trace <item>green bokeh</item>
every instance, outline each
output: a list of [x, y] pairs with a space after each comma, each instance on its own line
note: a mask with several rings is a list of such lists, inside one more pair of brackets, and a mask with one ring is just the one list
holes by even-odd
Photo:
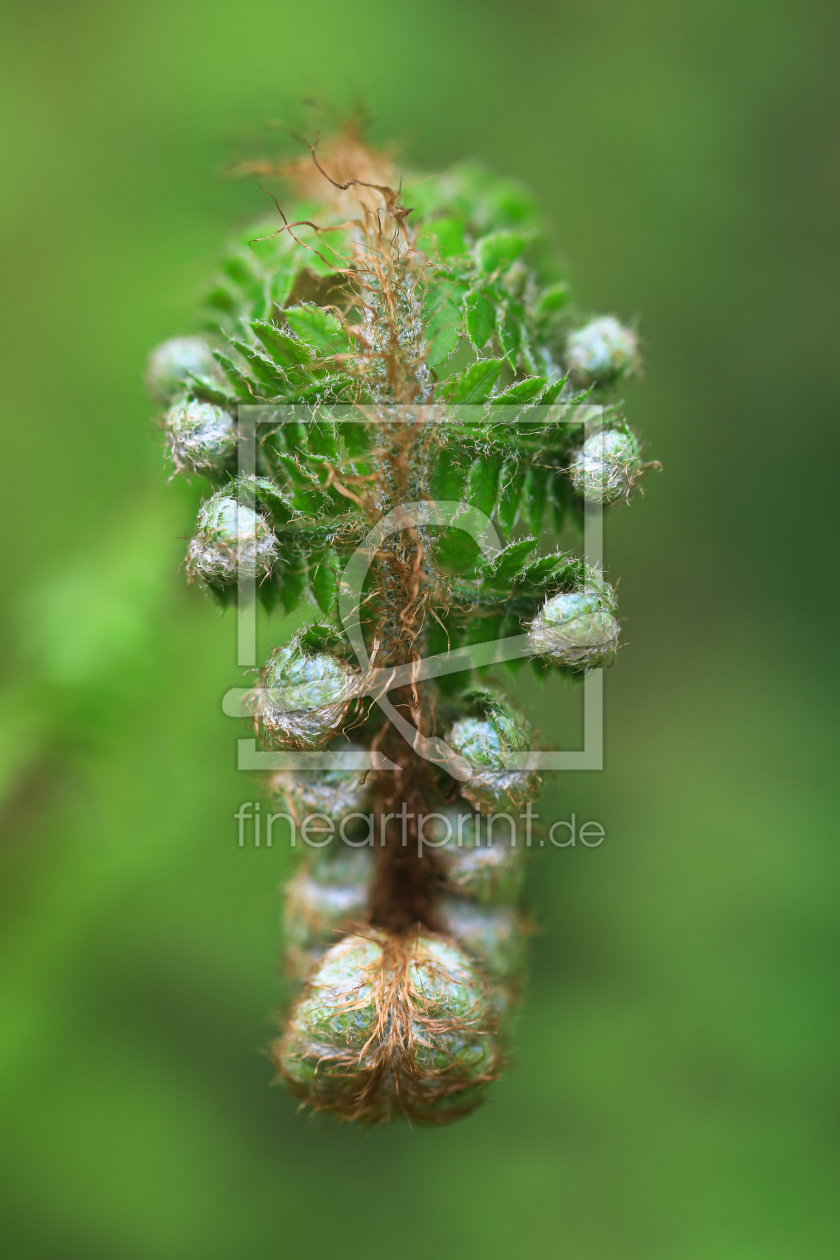
[[[424, 4], [145, 3], [5, 6], [3, 238], [4, 462], [2, 522], [5, 609], [0, 620], [0, 788], [3, 812], [0, 1019], [0, 1202], [9, 1256], [96, 1260], [227, 1260], [232, 1256], [448, 1257], [552, 1254], [579, 1260], [824, 1260], [837, 1255], [838, 856], [830, 791], [836, 773], [831, 718], [836, 431], [837, 177], [831, 71], [838, 26], [830, 8], [779, 0], [562, 4], [430, 0]], [[217, 178], [227, 159], [252, 155], [266, 118], [300, 122], [307, 93], [346, 110], [366, 97], [377, 137], [397, 136], [413, 163], [435, 165], [473, 154], [536, 188], [586, 302], [642, 321], [648, 378], [629, 395], [632, 418], [665, 471], [648, 479], [646, 497], [608, 520], [606, 551], [629, 641], [608, 681], [607, 768], [602, 774], [568, 774], [545, 794], [543, 814], [602, 822], [604, 846], [535, 853], [529, 900], [540, 923], [514, 1064], [488, 1105], [467, 1122], [441, 1131], [336, 1131], [298, 1115], [261, 1054], [282, 989], [275, 971], [283, 851], [237, 848], [233, 811], [252, 789], [234, 770], [236, 726], [219, 711], [224, 687], [238, 684], [233, 623], [185, 585], [179, 568], [200, 488], [166, 483], [140, 376], [149, 346], [188, 327], [195, 292], [229, 224], [263, 207], [256, 187]], [[532, 688], [535, 724], [577, 738], [577, 692]]]

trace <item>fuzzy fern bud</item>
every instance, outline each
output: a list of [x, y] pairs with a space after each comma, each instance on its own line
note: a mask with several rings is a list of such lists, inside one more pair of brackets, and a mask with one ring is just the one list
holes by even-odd
[[634, 485], [643, 470], [638, 439], [626, 425], [618, 429], [601, 430], [590, 435], [571, 461], [569, 473], [573, 486], [585, 501], [609, 505], [622, 499], [628, 500]]
[[440, 875], [442, 888], [449, 892], [470, 898], [483, 903], [514, 901], [519, 894], [524, 873], [525, 847], [515, 844], [515, 838], [509, 831], [501, 835], [493, 835], [480, 815], [463, 815], [454, 809], [428, 827], [428, 835], [435, 847], [435, 859]]
[[[370, 777], [364, 782], [361, 771], [332, 767], [325, 770], [310, 771], [300, 770], [281, 770], [272, 775], [269, 784], [269, 792], [281, 805], [288, 808], [298, 823], [308, 815], [323, 815], [337, 825], [351, 815], [364, 813], [372, 800], [374, 783]], [[342, 751], [361, 751], [358, 746], [342, 741]]]
[[532, 734], [530, 725], [522, 714], [501, 697], [490, 691], [478, 689], [464, 698], [473, 713], [454, 722], [447, 737], [449, 745], [470, 763], [473, 775], [460, 788], [462, 795], [483, 813], [492, 813], [534, 798], [538, 787], [536, 775], [531, 771], [510, 767], [509, 755], [530, 750]]
[[612, 316], [601, 316], [569, 334], [566, 345], [567, 365], [574, 383], [580, 386], [602, 386], [611, 385], [634, 374], [639, 365], [638, 344], [636, 333]]
[[160, 404], [166, 404], [189, 392], [196, 378], [217, 385], [223, 383], [224, 379], [207, 343], [201, 337], [175, 337], [157, 346], [150, 355], [146, 373], [146, 385], [153, 398]]
[[236, 425], [231, 414], [215, 404], [194, 399], [182, 399], [171, 406], [164, 419], [164, 428], [169, 455], [176, 473], [193, 474], [217, 481], [234, 470], [236, 458]]
[[311, 649], [304, 633], [299, 633], [285, 646], [275, 649], [260, 674], [261, 688], [257, 712], [257, 723], [260, 736], [267, 749], [310, 751], [322, 747], [340, 730], [352, 698], [357, 693], [361, 677], [357, 670], [329, 651]]
[[486, 981], [488, 998], [499, 1020], [504, 1021], [511, 1012], [519, 996], [526, 952], [527, 924], [514, 905], [483, 905], [461, 896], [445, 895], [440, 898], [438, 914], [442, 928], [476, 961]]
[[274, 1046], [273, 1059], [290, 1088], [309, 1108], [329, 1110], [341, 1118], [376, 1123], [399, 1117], [421, 1123], [438, 1123], [472, 1111], [483, 1099], [488, 1083], [499, 1074], [500, 1060], [492, 1009], [483, 981], [471, 960], [453, 941], [424, 931], [399, 937], [372, 930], [364, 935], [350, 935], [328, 951], [290, 1018], [283, 1040]]
[[188, 547], [187, 569], [190, 580], [200, 579], [223, 605], [235, 598], [239, 576], [254, 578], [258, 582], [263, 581], [270, 575], [278, 553], [278, 546], [269, 521], [265, 516], [240, 503], [224, 491], [220, 491], [205, 502], [200, 510], [196, 532]]
[[339, 843], [331, 843], [323, 850], [316, 850], [305, 864], [287, 884], [285, 890], [285, 909], [286, 967], [291, 979], [302, 979], [317, 965], [329, 946], [337, 942], [341, 931], [365, 917], [373, 878], [373, 853], [368, 847], [353, 848]]
[[[207, 297], [201, 325], [213, 329], [214, 350], [200, 338], [175, 338], [152, 354], [147, 381], [162, 411], [174, 469], [207, 477], [221, 487], [202, 507], [186, 566], [224, 606], [237, 598], [239, 575], [254, 578], [269, 615], [280, 598], [285, 615], [315, 603], [326, 622], [307, 626], [271, 653], [249, 702], [256, 731], [265, 748], [284, 752], [347, 748], [350, 729], [375, 758], [368, 775], [336, 769], [281, 771], [269, 783], [296, 823], [318, 813], [341, 838], [311, 852], [286, 889], [287, 967], [295, 984], [309, 978], [273, 1056], [282, 1076], [303, 1102], [350, 1120], [443, 1122], [471, 1111], [500, 1070], [499, 1025], [517, 996], [528, 926], [517, 905], [525, 849], [514, 843], [514, 819], [539, 788], [527, 758], [533, 735], [522, 713], [482, 686], [468, 648], [527, 634], [536, 660], [580, 673], [611, 660], [619, 639], [612, 592], [576, 551], [537, 554], [546, 517], [557, 531], [581, 523], [580, 500], [607, 504], [628, 496], [642, 469], [637, 438], [611, 411], [593, 436], [568, 409], [634, 374], [639, 360], [636, 332], [606, 315], [568, 333], [569, 286], [547, 264], [536, 207], [521, 188], [467, 163], [439, 177], [406, 177], [350, 129], [275, 172], [290, 183], [273, 218], [236, 234]], [[240, 408], [257, 405], [266, 419], [247, 486], [233, 479]], [[365, 663], [343, 614], [359, 550], [370, 562], [354, 600], [370, 664]], [[474, 537], [475, 511], [497, 531], [498, 547]], [[456, 517], [416, 513], [413, 504], [460, 505]], [[433, 677], [424, 662], [448, 656], [455, 667]], [[460, 790], [467, 824], [446, 804]]]
[[582, 590], [557, 594], [548, 599], [530, 625], [529, 636], [533, 653], [548, 663], [565, 667], [574, 672], [586, 672], [596, 667], [612, 664], [619, 641], [619, 626], [615, 616], [614, 596], [607, 584], [594, 577]]

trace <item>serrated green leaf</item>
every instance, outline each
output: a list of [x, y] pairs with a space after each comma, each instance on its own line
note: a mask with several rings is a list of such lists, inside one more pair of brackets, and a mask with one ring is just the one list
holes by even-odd
[[224, 374], [234, 387], [237, 396], [250, 400], [256, 396], [254, 384], [233, 360], [217, 350], [212, 350], [213, 357], [221, 368]]
[[568, 379], [568, 376], [559, 376], [549, 380], [539, 401], [541, 405], [550, 405], [556, 401], [563, 389]]
[[523, 571], [523, 579], [526, 583], [540, 587], [556, 569], [558, 561], [556, 555], [542, 556], [528, 563]]
[[438, 278], [438, 282], [427, 290], [424, 305], [424, 315], [426, 322], [426, 334], [428, 346], [426, 358], [429, 367], [435, 369], [445, 362], [455, 348], [461, 334], [462, 318], [462, 304], [466, 286]]
[[511, 366], [515, 369], [521, 340], [521, 326], [511, 303], [505, 303], [497, 309], [497, 330], [502, 348]]
[[527, 558], [537, 545], [537, 538], [526, 538], [510, 544], [502, 550], [489, 567], [489, 571], [494, 584], [509, 582], [519, 575], [525, 565]]
[[335, 610], [339, 587], [339, 578], [341, 570], [341, 565], [337, 556], [331, 548], [327, 548], [317, 559], [316, 563], [310, 567], [309, 576], [309, 581], [319, 607], [325, 615], [331, 615]]
[[487, 515], [491, 514], [496, 503], [497, 489], [502, 463], [501, 457], [479, 456], [472, 464], [469, 474], [466, 497], [469, 504], [476, 507]]
[[191, 394], [200, 399], [225, 407], [236, 402], [232, 390], [226, 390], [209, 378], [189, 373], [187, 379]]
[[486, 273], [491, 273], [515, 260], [525, 249], [525, 238], [519, 233], [512, 231], [499, 231], [484, 237], [476, 243], [474, 252], [477, 264], [480, 270]]
[[335, 423], [321, 418], [311, 420], [307, 425], [309, 447], [313, 453], [321, 456], [326, 460], [334, 464], [338, 459], [338, 443]]
[[541, 530], [545, 509], [548, 479], [552, 470], [532, 465], [526, 471], [524, 490], [524, 502], [525, 516], [529, 527], [533, 532], [538, 534]]
[[253, 376], [260, 382], [268, 387], [273, 393], [285, 393], [289, 387], [289, 381], [283, 370], [254, 345], [236, 337], [230, 336], [230, 343], [246, 361]]
[[276, 363], [285, 368], [297, 367], [311, 362], [311, 351], [304, 343], [266, 321], [254, 320], [250, 325], [254, 333]]
[[446, 381], [443, 387], [443, 396], [448, 402], [464, 404], [480, 404], [487, 400], [502, 370], [505, 361], [501, 359], [486, 359], [475, 362], [462, 372]]
[[295, 510], [308, 514], [313, 514], [324, 507], [324, 497], [316, 488], [313, 479], [305, 474], [293, 455], [278, 451], [275, 455], [275, 462], [279, 470], [285, 472], [288, 482], [289, 496]]
[[548, 378], [544, 376], [537, 376], [516, 383], [492, 399], [492, 406], [523, 404], [534, 401], [541, 395], [548, 382]]
[[568, 303], [570, 292], [570, 286], [565, 282], [557, 282], [542, 290], [537, 299], [534, 309], [538, 318], [556, 312]]
[[498, 518], [503, 528], [509, 533], [515, 525], [518, 515], [524, 482], [525, 470], [517, 456], [511, 456], [505, 461], [500, 475], [497, 510]]
[[464, 300], [467, 332], [470, 339], [475, 347], [480, 350], [484, 347], [494, 331], [495, 327], [496, 311], [495, 304], [485, 292], [479, 290], [468, 293]]
[[302, 305], [285, 309], [283, 314], [289, 325], [301, 340], [321, 356], [330, 356], [338, 354], [349, 353], [352, 349], [350, 338], [338, 319], [333, 313], [313, 305]]
[[460, 255], [465, 251], [464, 226], [461, 220], [451, 217], [446, 217], [427, 222], [418, 232], [414, 246], [421, 251], [433, 257], [438, 254], [442, 258]]
[[435, 502], [459, 502], [464, 495], [469, 469], [466, 455], [460, 447], [450, 444], [440, 448], [432, 462], [429, 483], [429, 493]]

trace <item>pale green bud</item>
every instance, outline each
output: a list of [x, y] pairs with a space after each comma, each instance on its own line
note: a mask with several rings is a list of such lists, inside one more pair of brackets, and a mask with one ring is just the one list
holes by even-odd
[[604, 430], [591, 434], [573, 458], [569, 468], [569, 473], [574, 489], [585, 501], [609, 505], [621, 499], [628, 500], [635, 482], [643, 471], [638, 437], [625, 425], [619, 429]]
[[[351, 814], [363, 814], [370, 808], [373, 789], [373, 778], [358, 769], [346, 770], [337, 766], [321, 770], [281, 770], [272, 775], [269, 784], [269, 793], [280, 803], [288, 809], [298, 823], [308, 815], [325, 815], [337, 825]], [[363, 751], [360, 747], [342, 740], [339, 751], [356, 752]]]
[[619, 626], [615, 617], [610, 588], [605, 583], [599, 582], [580, 591], [558, 594], [548, 599], [529, 627], [529, 638], [533, 653], [552, 664], [566, 667], [576, 672], [585, 672], [593, 668], [612, 664], [619, 639]]
[[477, 690], [464, 697], [474, 709], [474, 715], [463, 717], [453, 724], [446, 738], [450, 746], [471, 765], [473, 773], [468, 781], [459, 785], [461, 794], [483, 813], [502, 812], [534, 798], [538, 790], [538, 779], [533, 771], [513, 768], [509, 765], [509, 754], [529, 751], [533, 732], [526, 718], [499, 696], [489, 691]]
[[635, 331], [623, 325], [614, 316], [601, 316], [569, 334], [566, 345], [567, 365], [575, 384], [580, 386], [609, 385], [633, 374], [639, 366], [638, 341]]
[[397, 938], [373, 928], [364, 935], [350, 935], [329, 950], [293, 1012], [282, 1040], [274, 1046], [273, 1057], [284, 1079], [301, 1100], [315, 1110], [328, 1110], [343, 1119], [377, 1124], [399, 1116], [418, 1123], [441, 1123], [469, 1113], [482, 1101], [488, 1085], [500, 1072], [500, 1057], [493, 1014], [484, 983], [467, 955], [450, 939], [422, 931]]
[[249, 577], [261, 582], [269, 576], [278, 554], [278, 545], [268, 519], [221, 490], [207, 500], [200, 509], [196, 533], [190, 543], [187, 555], [187, 570], [191, 581], [198, 578], [225, 604], [235, 597], [238, 576]]
[[455, 939], [480, 967], [487, 983], [488, 998], [501, 1027], [505, 1027], [519, 998], [526, 951], [525, 919], [514, 907], [478, 905], [467, 898], [446, 895], [440, 898], [437, 908], [439, 922], [446, 933]]
[[361, 677], [357, 670], [329, 652], [307, 650], [301, 633], [285, 646], [274, 650], [261, 672], [261, 689], [257, 716], [261, 739], [267, 748], [281, 750], [315, 750], [338, 733], [351, 700], [358, 693]]
[[340, 934], [366, 916], [374, 870], [373, 852], [369, 847], [355, 848], [341, 843], [332, 843], [324, 850], [317, 851], [285, 886], [285, 907], [284, 922], [287, 972], [292, 979], [302, 979], [321, 958], [329, 946], [337, 942]]
[[424, 835], [434, 846], [434, 860], [444, 888], [449, 891], [485, 903], [512, 901], [519, 895], [524, 874], [525, 846], [515, 844], [515, 833], [502, 818], [492, 825], [479, 814], [459, 814], [456, 808], [446, 812], [445, 819], [431, 817], [424, 827]]
[[224, 377], [206, 342], [201, 337], [176, 337], [161, 344], [152, 351], [147, 364], [146, 385], [155, 401], [162, 405], [171, 402], [180, 395], [190, 392], [194, 377], [217, 386], [224, 383]]
[[439, 898], [437, 906], [438, 919], [444, 931], [451, 936], [477, 961], [488, 976], [495, 979], [510, 979], [520, 972], [524, 963], [525, 941], [522, 914], [512, 906], [489, 906], [477, 904], [466, 897], [444, 895]]
[[164, 425], [168, 451], [176, 473], [196, 474], [216, 481], [234, 469], [236, 461], [236, 424], [230, 413], [213, 404], [192, 399], [183, 399], [173, 405], [166, 414]]

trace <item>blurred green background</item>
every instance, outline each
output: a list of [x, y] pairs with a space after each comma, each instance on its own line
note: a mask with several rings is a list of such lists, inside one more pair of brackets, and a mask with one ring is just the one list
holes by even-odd
[[[3, 815], [0, 957], [0, 1206], [8, 1256], [95, 1260], [180, 1260], [297, 1255], [441, 1257], [555, 1253], [574, 1260], [825, 1260], [838, 1254], [838, 852], [831, 800], [835, 521], [837, 314], [838, 112], [830, 88], [837, 13], [791, 0], [572, 3], [428, 0], [422, 5], [160, 0], [134, 5], [46, 2], [5, 6], [3, 176], [3, 611], [0, 620], [0, 805]], [[482, 1112], [449, 1130], [336, 1131], [298, 1115], [261, 1054], [282, 987], [275, 971], [283, 852], [237, 848], [233, 810], [253, 789], [234, 769], [236, 726], [219, 712], [223, 689], [237, 683], [233, 628], [178, 573], [200, 488], [167, 484], [140, 375], [150, 345], [189, 326], [195, 294], [229, 226], [265, 208], [258, 189], [218, 178], [225, 162], [271, 146], [265, 119], [299, 121], [305, 94], [346, 109], [367, 100], [375, 138], [397, 137], [411, 163], [435, 167], [471, 154], [534, 187], [586, 305], [642, 318], [648, 377], [629, 394], [630, 414], [665, 471], [648, 479], [646, 497], [608, 520], [607, 553], [630, 643], [609, 679], [606, 771], [565, 776], [545, 793], [543, 813], [601, 820], [608, 835], [602, 848], [536, 852], [529, 897], [540, 926], [513, 1067]], [[573, 692], [538, 702], [535, 719], [549, 730], [575, 721]]]

